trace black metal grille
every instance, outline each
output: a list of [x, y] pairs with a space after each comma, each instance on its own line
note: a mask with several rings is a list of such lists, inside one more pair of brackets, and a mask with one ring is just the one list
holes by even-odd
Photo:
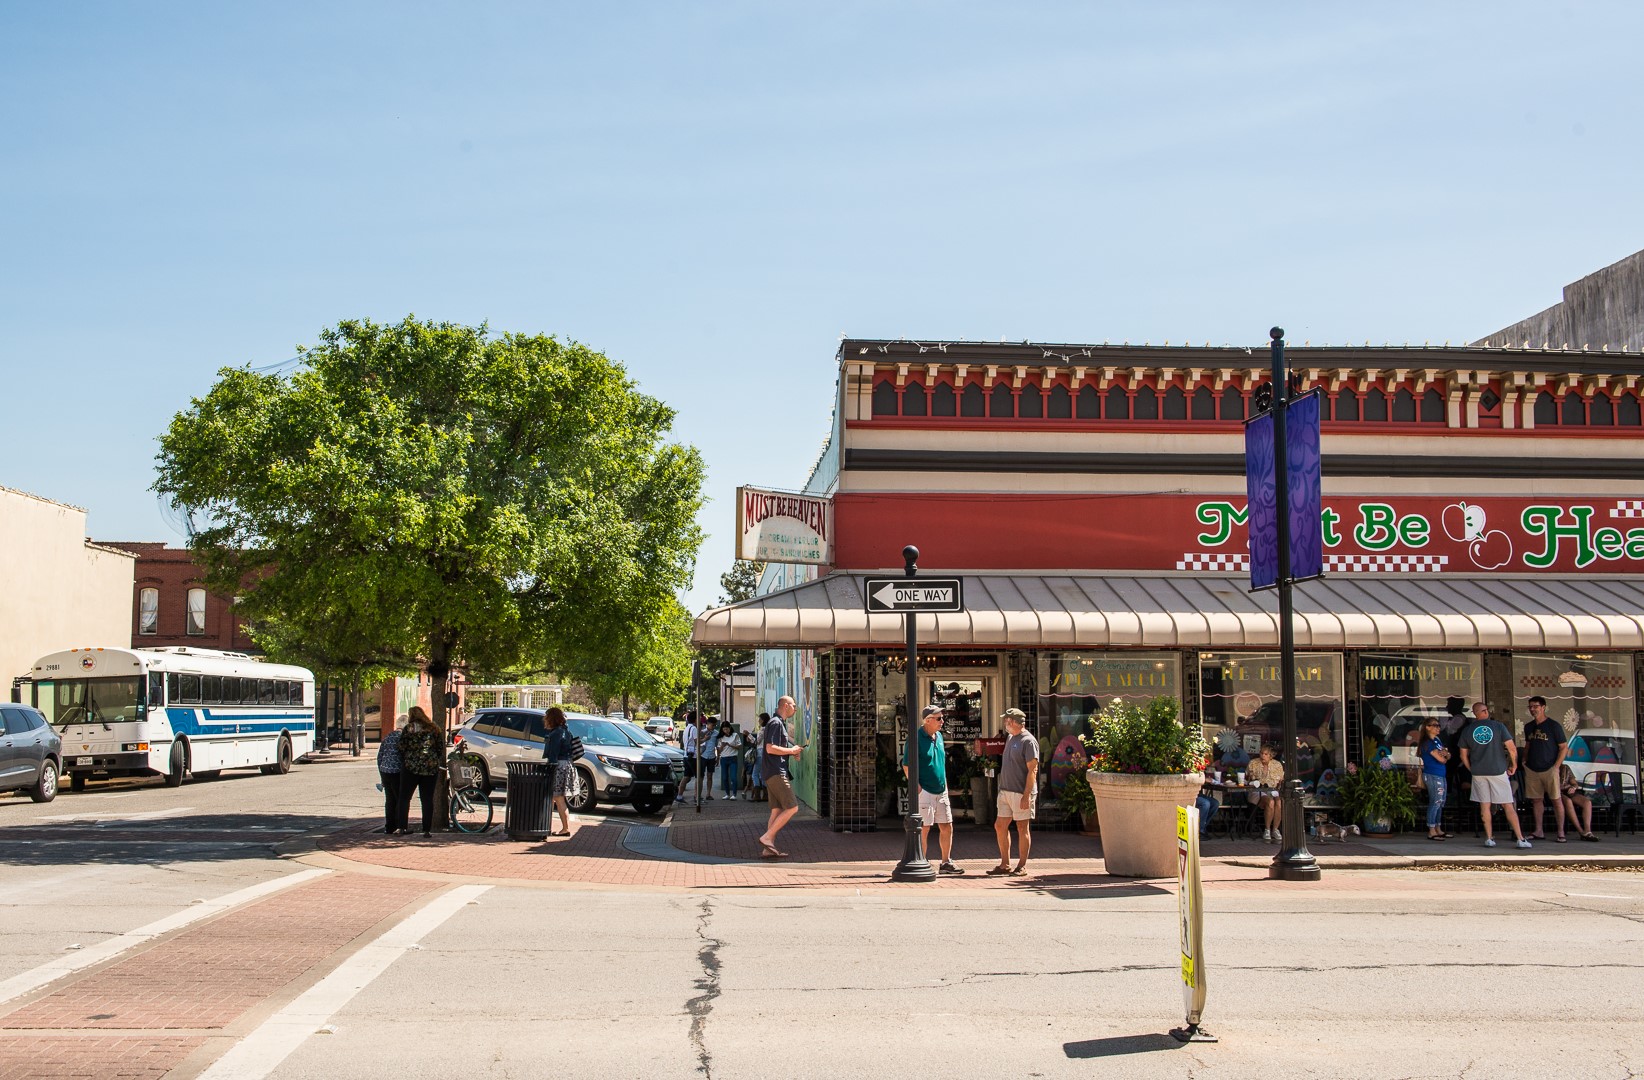
[[848, 649], [834, 652], [823, 659], [831, 666], [828, 696], [832, 714], [828, 730], [828, 782], [832, 827], [837, 831], [871, 831], [876, 828], [877, 802], [875, 775], [876, 754], [873, 664], [875, 655], [872, 650]]
[[634, 777], [639, 780], [662, 781], [669, 779], [671, 770], [666, 763], [645, 763], [637, 763], [633, 770]]

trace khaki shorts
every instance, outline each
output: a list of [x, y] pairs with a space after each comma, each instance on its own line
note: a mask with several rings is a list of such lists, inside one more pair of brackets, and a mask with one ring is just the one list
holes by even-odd
[[797, 807], [797, 799], [793, 792], [790, 781], [786, 777], [774, 776], [767, 779], [764, 786], [767, 792], [769, 802], [778, 809], [783, 810]]
[[923, 826], [951, 824], [953, 820], [951, 804], [948, 792], [944, 791], [940, 795], [928, 792], [921, 788], [919, 795], [919, 811]]
[[1555, 768], [1540, 772], [1524, 769], [1524, 797], [1531, 800], [1538, 799], [1557, 801], [1562, 797], [1558, 779], [1558, 773]]
[[996, 805], [996, 818], [1001, 821], [1009, 820], [1030, 821], [1036, 817], [1036, 793], [1029, 796], [1027, 810], [1021, 807], [1023, 793], [1019, 792], [1000, 791], [997, 796]]

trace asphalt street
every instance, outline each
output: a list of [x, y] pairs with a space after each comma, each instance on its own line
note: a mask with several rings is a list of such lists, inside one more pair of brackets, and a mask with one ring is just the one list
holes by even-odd
[[[341, 760], [270, 778], [246, 773], [171, 790], [149, 782], [66, 794], [47, 806], [0, 798], [0, 1079], [102, 1074], [81, 1060], [109, 1037], [152, 1043], [154, 1054], [119, 1075], [234, 1078], [427, 1077], [844, 1077], [895, 1074], [979, 1077], [1627, 1077], [1644, 1072], [1644, 873], [1332, 871], [1317, 885], [1272, 884], [1255, 873], [1207, 882], [1208, 1028], [1221, 1042], [1181, 1046], [1165, 1033], [1182, 1022], [1174, 887], [1095, 876], [1033, 888], [948, 891], [724, 887], [593, 889], [552, 882], [524, 883], [313, 860], [303, 839], [377, 814], [370, 761]], [[142, 979], [209, 980], [234, 948], [279, 956], [305, 953], [215, 1020], [191, 1003], [189, 1020], [166, 1025], [167, 1000]], [[6, 1000], [4, 987], [91, 949], [122, 949]], [[144, 998], [148, 1012], [127, 1011], [120, 994]]]

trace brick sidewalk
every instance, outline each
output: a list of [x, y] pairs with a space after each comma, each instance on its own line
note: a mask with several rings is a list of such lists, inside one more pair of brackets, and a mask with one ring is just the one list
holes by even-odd
[[329, 960], [339, 949], [409, 903], [443, 886], [439, 881], [336, 872], [202, 922], [102, 966], [72, 975], [0, 1015], [0, 1080], [80, 1078], [147, 1080], [165, 1075], [210, 1038], [229, 1033], [236, 1020]]

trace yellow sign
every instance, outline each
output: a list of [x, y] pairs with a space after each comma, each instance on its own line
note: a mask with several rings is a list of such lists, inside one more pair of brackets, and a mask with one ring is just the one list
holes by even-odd
[[1180, 934], [1181, 974], [1187, 1023], [1193, 1029], [1200, 1021], [1206, 996], [1205, 977], [1203, 966], [1203, 939], [1202, 882], [1200, 872], [1199, 827], [1199, 812], [1196, 806], [1179, 806], [1177, 817], [1178, 861], [1178, 909]]

